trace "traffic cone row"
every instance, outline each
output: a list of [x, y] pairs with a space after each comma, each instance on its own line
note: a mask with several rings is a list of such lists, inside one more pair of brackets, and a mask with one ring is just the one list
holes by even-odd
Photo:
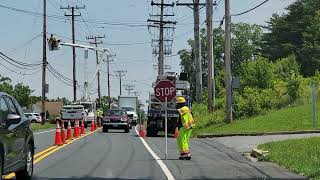
[[[85, 133], [84, 119], [82, 119], [81, 127], [79, 127], [79, 120], [75, 120], [74, 129], [73, 135], [72, 133], [71, 122], [72, 121], [68, 120], [67, 132], [65, 129], [64, 125], [64, 121], [61, 121], [61, 125], [59, 121], [56, 122], [56, 128], [55, 141], [54, 145], [60, 146], [61, 145], [66, 144], [67, 141], [72, 140], [72, 138], [77, 138], [85, 134], [86, 132]], [[91, 126], [91, 132], [92, 132], [96, 130], [98, 125], [94, 122], [96, 121], [92, 121]]]

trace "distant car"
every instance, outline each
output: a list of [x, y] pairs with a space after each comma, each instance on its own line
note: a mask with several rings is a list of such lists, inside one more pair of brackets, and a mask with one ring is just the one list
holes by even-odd
[[129, 118], [128, 117], [126, 110], [120, 109], [111, 109], [106, 111], [103, 121], [103, 132], [108, 132], [109, 129], [124, 129], [126, 133], [128, 133], [131, 127], [131, 119]]
[[4, 174], [14, 172], [17, 180], [31, 180], [33, 173], [33, 164], [34, 146], [34, 142], [33, 133], [30, 126], [30, 122], [23, 112], [20, 106], [16, 100], [8, 94], [0, 92], [0, 178]]
[[42, 122], [42, 118], [40, 114], [38, 113], [24, 113], [25, 116], [33, 123], [41, 123]]

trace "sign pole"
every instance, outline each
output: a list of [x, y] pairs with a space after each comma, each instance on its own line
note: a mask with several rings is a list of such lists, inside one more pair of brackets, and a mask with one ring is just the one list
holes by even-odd
[[168, 134], [167, 130], [168, 132], [167, 127], [167, 97], [165, 97], [165, 160], [167, 160], [167, 148], [168, 150], [167, 145], [167, 132]]

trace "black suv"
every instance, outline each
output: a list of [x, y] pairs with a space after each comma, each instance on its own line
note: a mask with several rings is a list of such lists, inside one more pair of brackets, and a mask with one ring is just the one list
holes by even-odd
[[21, 179], [28, 180], [32, 179], [33, 169], [34, 141], [33, 134], [30, 127], [30, 122], [24, 114], [20, 106], [14, 98], [9, 95], [5, 93], [0, 92], [0, 180], [3, 174], [13, 172], [16, 174], [16, 179]]

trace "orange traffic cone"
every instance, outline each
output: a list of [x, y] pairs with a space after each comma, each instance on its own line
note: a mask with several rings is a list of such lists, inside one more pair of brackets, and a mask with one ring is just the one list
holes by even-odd
[[91, 125], [90, 131], [93, 132], [95, 130], [94, 125], [94, 120], [93, 122], [92, 120]]
[[140, 125], [140, 129], [139, 133], [140, 137], [145, 138], [146, 138], [146, 131], [144, 127], [144, 125]]
[[71, 123], [69, 119], [68, 123], [67, 132], [67, 140], [71, 140], [72, 138], [72, 134]]
[[82, 119], [81, 130], [80, 135], [84, 135], [85, 133], [84, 119]]
[[80, 136], [79, 125], [79, 121], [77, 120], [75, 120], [74, 130], [74, 134], [73, 137], [78, 138]]
[[56, 130], [55, 141], [55, 145], [59, 146], [63, 144], [61, 136], [61, 128], [58, 120], [56, 123]]
[[178, 128], [176, 128], [175, 127], [174, 138], [177, 138], [179, 134], [179, 132]]
[[63, 144], [66, 144], [66, 137], [64, 125], [64, 121], [62, 119], [61, 124], [61, 139]]

